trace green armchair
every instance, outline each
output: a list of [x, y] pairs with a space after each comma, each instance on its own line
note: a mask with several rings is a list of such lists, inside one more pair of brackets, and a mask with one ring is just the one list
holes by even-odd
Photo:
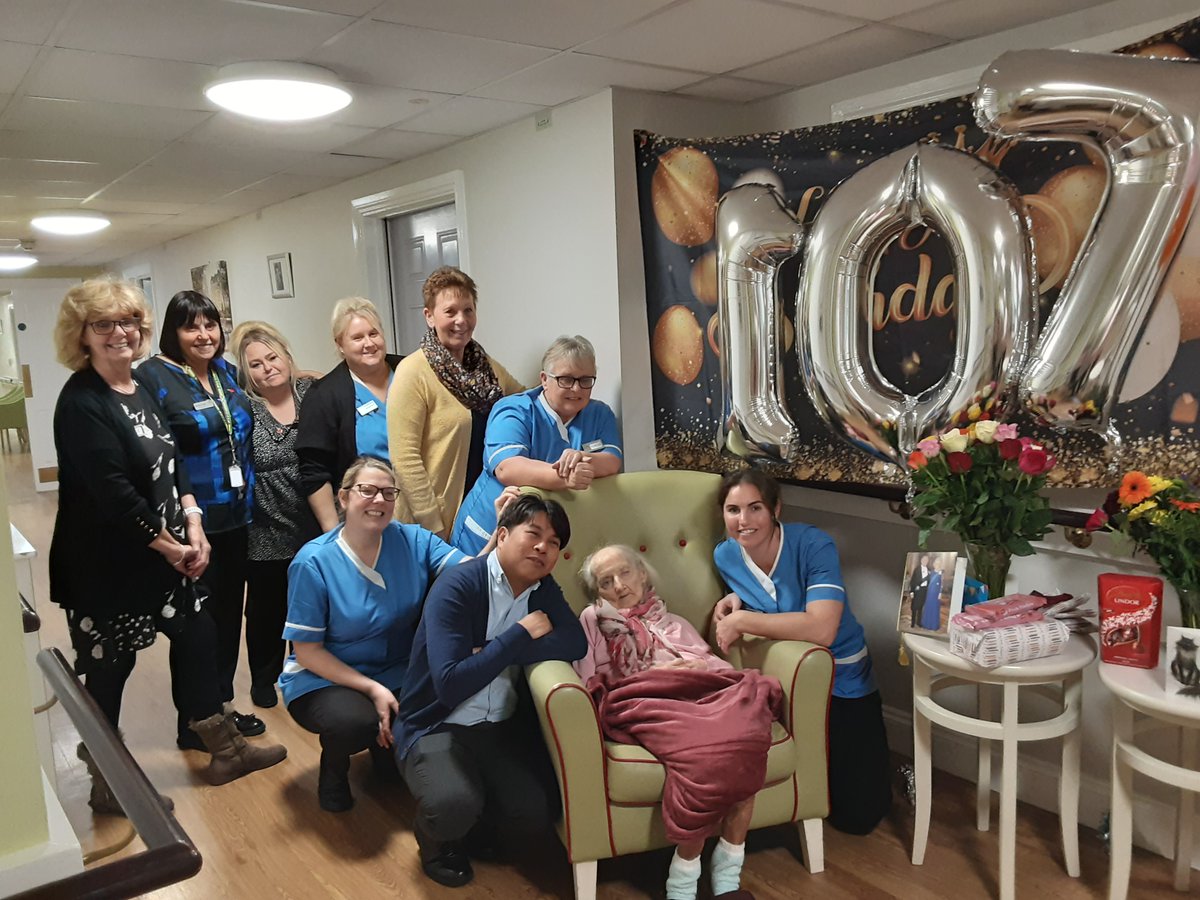
[[[593, 702], [569, 663], [550, 661], [528, 667], [527, 675], [540, 723], [561, 788], [564, 814], [557, 828], [573, 865], [576, 900], [594, 900], [598, 860], [667, 846], [659, 808], [664, 780], [663, 766], [643, 748], [604, 740]], [[608, 543], [625, 543], [643, 552], [661, 576], [658, 591], [671, 611], [683, 616], [707, 635], [711, 610], [725, 590], [712, 562], [712, 549], [725, 534], [716, 504], [719, 476], [697, 472], [657, 471], [622, 474], [595, 482], [588, 491], [553, 494], [567, 509], [572, 528], [571, 544], [561, 555], [553, 574], [576, 612], [589, 603], [577, 575], [585, 555]], [[834, 666], [828, 649], [806, 642], [751, 639], [734, 647], [728, 659], [737, 666], [756, 668], [779, 679], [785, 692], [785, 722], [775, 724], [764, 787], [756, 797], [752, 828], [798, 821], [805, 865], [813, 874], [823, 870], [822, 819], [828, 815], [826, 723]]]

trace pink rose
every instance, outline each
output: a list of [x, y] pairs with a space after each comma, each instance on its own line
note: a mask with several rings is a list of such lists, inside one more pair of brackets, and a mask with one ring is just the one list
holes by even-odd
[[929, 459], [931, 459], [939, 455], [941, 450], [941, 445], [938, 437], [930, 437], [918, 442], [917, 449]]
[[1012, 424], [1002, 424], [997, 427], [995, 438], [996, 441], [1012, 440], [1018, 438], [1017, 426]]
[[1018, 465], [1025, 474], [1032, 476], [1038, 476], [1043, 474], [1053, 467], [1053, 458], [1043, 449], [1037, 445], [1030, 445], [1023, 450], [1018, 459]]

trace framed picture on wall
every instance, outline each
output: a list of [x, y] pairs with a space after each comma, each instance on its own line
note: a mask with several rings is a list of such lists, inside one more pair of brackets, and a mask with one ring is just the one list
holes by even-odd
[[292, 266], [290, 252], [267, 256], [268, 270], [272, 298], [279, 299], [294, 298], [294, 292]]

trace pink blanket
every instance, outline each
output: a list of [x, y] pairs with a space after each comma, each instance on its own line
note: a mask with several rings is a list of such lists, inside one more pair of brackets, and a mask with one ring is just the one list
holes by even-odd
[[783, 694], [778, 680], [753, 670], [707, 670], [655, 668], [618, 679], [608, 674], [593, 676], [586, 684], [596, 702], [604, 734], [612, 741], [643, 746], [664, 765], [666, 772], [662, 806], [666, 835], [674, 843], [707, 837], [733, 805], [754, 795], [764, 784], [772, 721], [781, 714]]

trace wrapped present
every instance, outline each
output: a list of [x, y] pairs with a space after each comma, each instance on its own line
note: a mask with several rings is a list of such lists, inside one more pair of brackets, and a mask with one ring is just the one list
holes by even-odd
[[1069, 628], [1056, 618], [1041, 621], [975, 630], [968, 630], [952, 624], [949, 631], [951, 652], [984, 668], [989, 668], [1058, 654], [1065, 648], [1070, 636]]

